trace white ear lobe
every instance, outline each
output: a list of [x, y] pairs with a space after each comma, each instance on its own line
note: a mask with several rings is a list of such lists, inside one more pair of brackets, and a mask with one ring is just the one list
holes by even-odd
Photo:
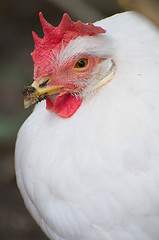
[[[100, 64], [103, 66], [100, 66], [100, 70], [101, 72], [99, 73], [102, 73], [102, 77], [100, 76], [101, 77], [97, 83], [94, 87], [92, 91], [93, 92], [97, 90], [101, 87], [103, 86], [112, 80], [115, 74], [115, 68], [116, 70], [115, 64], [111, 59], [107, 59]], [[107, 71], [105, 67], [105, 65], [107, 67]], [[105, 74], [104, 71], [104, 70], [106, 70]]]
[[83, 89], [82, 94], [81, 92], [83, 98], [85, 99], [97, 92], [97, 90], [101, 88], [105, 85], [112, 80], [115, 74], [116, 68], [114, 61], [108, 58], [109, 59], [102, 60], [98, 65], [94, 71], [92, 73], [89, 79], [87, 79], [87, 86]]

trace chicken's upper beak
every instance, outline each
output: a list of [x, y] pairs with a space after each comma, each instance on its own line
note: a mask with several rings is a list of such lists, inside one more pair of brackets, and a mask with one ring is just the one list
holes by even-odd
[[64, 88], [64, 86], [58, 85], [46, 86], [42, 84], [37, 83], [39, 82], [34, 81], [31, 86], [25, 86], [24, 89], [23, 93], [24, 97], [24, 107], [27, 108], [35, 103], [36, 103], [45, 99], [50, 95], [56, 94], [59, 93], [61, 88]]

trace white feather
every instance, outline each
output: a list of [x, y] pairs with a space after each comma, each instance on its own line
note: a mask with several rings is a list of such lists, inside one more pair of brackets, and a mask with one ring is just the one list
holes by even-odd
[[[17, 182], [24, 199], [26, 206], [36, 221], [51, 240], [159, 240], [159, 234], [159, 59], [159, 31], [146, 19], [135, 13], [128, 12], [116, 15], [96, 23], [108, 31], [103, 37], [90, 37], [90, 43], [88, 37], [83, 38], [74, 40], [74, 43], [83, 43], [82, 49], [87, 52], [112, 59], [116, 65], [116, 74], [112, 81], [99, 90], [97, 94], [86, 99], [78, 110], [71, 118], [63, 119], [51, 112], [46, 110], [45, 102], [38, 103], [33, 112], [20, 129], [17, 140], [15, 158]], [[81, 47], [75, 49], [72, 42], [64, 51], [71, 55], [81, 51]], [[97, 44], [100, 38], [105, 44]], [[88, 38], [86, 45], [84, 41]]]

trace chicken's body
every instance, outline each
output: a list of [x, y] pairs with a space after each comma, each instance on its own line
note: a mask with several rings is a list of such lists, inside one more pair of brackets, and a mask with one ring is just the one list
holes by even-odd
[[46, 110], [45, 101], [38, 104], [30, 116], [23, 125], [18, 135], [16, 146], [16, 168], [17, 182], [24, 199], [26, 206], [34, 218], [51, 240], [159, 240], [159, 234], [159, 34], [157, 29], [147, 20], [135, 13], [123, 13], [101, 21], [95, 24], [108, 30], [105, 36], [106, 46], [101, 46], [101, 50], [116, 64], [116, 72], [112, 81], [104, 86], [96, 93], [84, 100], [78, 110], [72, 117], [65, 119], [61, 118], [51, 111]]

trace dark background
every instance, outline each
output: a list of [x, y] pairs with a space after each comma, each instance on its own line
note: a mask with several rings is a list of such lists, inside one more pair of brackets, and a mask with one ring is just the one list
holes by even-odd
[[26, 210], [19, 192], [16, 186], [14, 168], [14, 147], [17, 133], [19, 128], [28, 115], [31, 113], [32, 109], [23, 110], [23, 100], [22, 91], [24, 85], [30, 85], [33, 81], [32, 77], [33, 73], [33, 63], [30, 54], [33, 50], [34, 46], [31, 31], [35, 30], [41, 38], [43, 35], [38, 16], [39, 11], [42, 11], [46, 19], [55, 26], [58, 25], [64, 12], [67, 12], [74, 21], [80, 19], [85, 22], [93, 22], [123, 10], [115, 0], [89, 0], [85, 1], [73, 0], [67, 0], [63, 1], [57, 0], [6, 0], [0, 2], [0, 240], [43, 240], [47, 238], [44, 235], [34, 222]]

